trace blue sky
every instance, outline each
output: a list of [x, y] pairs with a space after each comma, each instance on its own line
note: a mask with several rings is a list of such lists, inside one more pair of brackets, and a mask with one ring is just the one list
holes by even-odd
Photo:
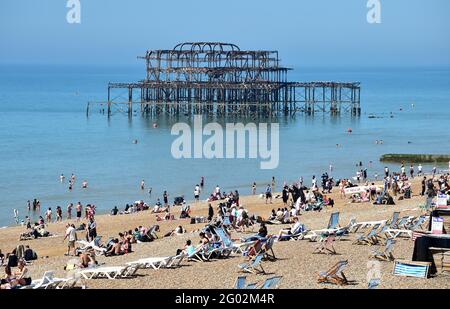
[[181, 41], [223, 41], [236, 43], [243, 49], [278, 49], [284, 64], [294, 66], [409, 66], [450, 65], [450, 0], [381, 0], [382, 10], [382, 24], [367, 24], [367, 0], [231, 0], [223, 1], [201, 0], [174, 0], [168, 1], [136, 0], [132, 1], [116, 0], [81, 0], [81, 24], [69, 24], [66, 20], [66, 0], [0, 0], [0, 63], [41, 64], [114, 64], [139, 65], [136, 55], [143, 55], [147, 49], [160, 49], [171, 48]]

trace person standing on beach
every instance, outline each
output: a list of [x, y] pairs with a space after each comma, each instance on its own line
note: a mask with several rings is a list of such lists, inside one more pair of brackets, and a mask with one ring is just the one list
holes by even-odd
[[214, 215], [214, 211], [210, 202], [208, 205], [208, 221], [210, 222], [212, 219]]
[[410, 177], [413, 178], [414, 178], [414, 166], [412, 163], [410, 166]]
[[418, 166], [418, 176], [422, 176], [422, 166], [420, 163]]
[[425, 194], [427, 181], [427, 177], [425, 176], [424, 176], [421, 182], [421, 196], [424, 196]]
[[432, 170], [433, 177], [433, 179], [436, 173], [436, 171], [437, 169], [435, 165]]
[[68, 240], [68, 246], [67, 253], [64, 255], [70, 256], [70, 252], [72, 249], [74, 257], [76, 255], [75, 244], [76, 240], [77, 242], [77, 236], [75, 226], [70, 224], [67, 224], [66, 227], [65, 238], [64, 236], [63, 243], [67, 238]]
[[82, 210], [82, 206], [80, 202], [78, 202], [76, 206], [76, 211], [77, 221], [78, 223], [81, 219]]
[[271, 188], [270, 184], [268, 184], [266, 190], [266, 199], [265, 204], [266, 202], [266, 205], [269, 200], [271, 205], [272, 203], [272, 186]]
[[145, 188], [145, 182], [146, 181], [142, 180], [140, 186], [141, 190], [143, 191]]
[[256, 193], [256, 182], [254, 182], [252, 186], [252, 195], [255, 195]]
[[88, 227], [87, 225], [88, 233], [88, 241], [92, 241], [97, 237], [96, 224], [96, 223], [93, 217], [90, 217]]
[[275, 178], [273, 175], [272, 180], [272, 184], [271, 182], [272, 188], [272, 192], [275, 192]]
[[387, 167], [384, 168], [385, 176], [386, 177], [390, 176], [389, 175], [389, 168]]
[[69, 219], [70, 220], [72, 216], [72, 213], [73, 203], [70, 203], [67, 207], [67, 219]]
[[315, 175], [312, 176], [312, 181], [311, 181], [312, 183], [312, 187], [316, 187], [317, 183], [317, 181]]

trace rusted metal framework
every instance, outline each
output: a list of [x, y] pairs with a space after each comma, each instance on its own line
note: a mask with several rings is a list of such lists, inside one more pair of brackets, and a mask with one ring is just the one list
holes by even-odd
[[[196, 42], [194, 43], [182, 43], [169, 50], [149, 50], [142, 58], [146, 64], [146, 76], [144, 80], [132, 83], [108, 83], [108, 102], [89, 102], [88, 106], [93, 103], [106, 104], [108, 116], [112, 113], [113, 108], [126, 111], [131, 115], [134, 105], [139, 104], [141, 113], [156, 115], [164, 113], [173, 114], [195, 114], [202, 113], [220, 115], [271, 115], [275, 113], [294, 114], [298, 112], [312, 113], [319, 112], [328, 112], [334, 114], [348, 112], [354, 115], [360, 115], [360, 83], [320, 82], [288, 82], [288, 73], [291, 69], [280, 65], [280, 60], [277, 51], [244, 51], [234, 44], [214, 42]], [[126, 91], [125, 100], [111, 96], [115, 91]], [[139, 100], [134, 100], [134, 92], [139, 92]]]

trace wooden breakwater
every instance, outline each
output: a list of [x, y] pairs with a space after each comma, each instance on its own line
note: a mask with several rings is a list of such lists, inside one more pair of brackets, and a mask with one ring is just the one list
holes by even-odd
[[420, 163], [436, 163], [440, 162], [445, 163], [450, 162], [450, 155], [428, 154], [383, 154], [380, 159], [381, 162], [397, 162]]

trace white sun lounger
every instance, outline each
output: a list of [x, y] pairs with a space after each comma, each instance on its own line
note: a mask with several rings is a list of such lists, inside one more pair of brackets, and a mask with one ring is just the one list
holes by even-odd
[[86, 279], [106, 278], [111, 279], [123, 278], [130, 277], [134, 275], [139, 268], [131, 264], [126, 266], [120, 266], [98, 267], [84, 269], [79, 271], [79, 274]]
[[56, 278], [54, 276], [54, 271], [46, 271], [41, 279], [33, 280], [31, 284], [32, 285], [22, 287], [22, 289], [56, 289], [59, 284], [64, 281], [64, 279]]
[[172, 261], [174, 257], [150, 257], [152, 258], [147, 258], [139, 259], [139, 260], [127, 263], [127, 265], [131, 266], [135, 266], [139, 268], [152, 268], [156, 270], [167, 265]]

